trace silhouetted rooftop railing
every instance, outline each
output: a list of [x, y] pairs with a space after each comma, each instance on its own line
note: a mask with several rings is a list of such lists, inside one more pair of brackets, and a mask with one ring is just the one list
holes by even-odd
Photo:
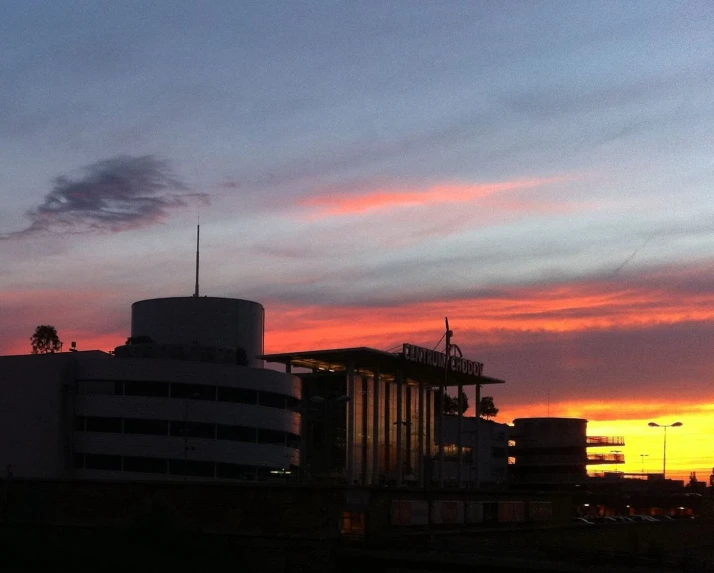
[[624, 446], [625, 442], [624, 437], [620, 436], [587, 436], [586, 440], [587, 446]]
[[616, 454], [590, 454], [590, 452], [587, 456], [587, 460], [589, 464], [594, 463], [613, 463], [617, 464], [625, 462], [625, 455], [620, 453]]

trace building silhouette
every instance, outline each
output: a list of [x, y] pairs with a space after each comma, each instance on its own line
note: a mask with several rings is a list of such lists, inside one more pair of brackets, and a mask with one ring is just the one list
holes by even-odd
[[601, 464], [624, 464], [624, 456], [621, 452], [604, 454], [588, 454], [588, 448], [624, 446], [624, 437], [587, 436], [587, 420], [578, 418], [515, 418], [510, 433], [510, 441], [509, 456], [513, 458], [513, 463], [510, 467], [512, 484], [523, 486], [556, 486], [582, 484], [588, 479], [587, 466]]
[[0, 460], [12, 466], [14, 476], [36, 478], [257, 480], [288, 473], [299, 465], [301, 383], [296, 377], [262, 367], [264, 308], [256, 302], [207, 296], [143, 300], [133, 305], [131, 338], [111, 354], [97, 351], [0, 357], [0, 386], [4, 397], [0, 414]]

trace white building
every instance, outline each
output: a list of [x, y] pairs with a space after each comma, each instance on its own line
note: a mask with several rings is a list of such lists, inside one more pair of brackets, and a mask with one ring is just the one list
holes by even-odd
[[510, 427], [506, 424], [480, 418], [463, 416], [462, 420], [461, 437], [461, 471], [459, 472], [458, 415], [446, 415], [444, 419], [445, 461], [445, 482], [450, 485], [456, 485], [460, 473], [463, 487], [485, 487], [505, 484], [509, 480], [508, 463], [508, 440]]
[[297, 408], [301, 397], [300, 380], [295, 376], [262, 368], [264, 307], [252, 301], [206, 297], [150, 299], [133, 304], [131, 344], [117, 348], [114, 356], [100, 351], [0, 357], [0, 463], [16, 476], [32, 478], [144, 479], [260, 479], [299, 465], [300, 415]]

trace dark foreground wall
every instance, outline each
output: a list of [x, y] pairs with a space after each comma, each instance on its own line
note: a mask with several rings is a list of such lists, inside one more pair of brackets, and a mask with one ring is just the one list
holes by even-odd
[[[655, 524], [637, 524], [609, 527], [573, 527], [569, 520], [570, 498], [556, 495], [538, 499], [528, 494], [390, 489], [355, 489], [288, 485], [165, 483], [55, 482], [13, 480], [0, 483], [0, 570], [14, 572], [56, 570], [224, 571], [249, 568], [262, 573], [284, 572], [386, 571], [395, 569], [472, 570], [476, 564], [492, 571], [508, 571], [507, 558], [520, 559], [519, 568], [542, 568], [542, 560], [577, 561], [586, 569], [600, 563], [604, 570], [614, 562], [624, 566], [623, 555], [637, 555], [668, 563], [710, 559], [714, 548], [714, 522], [707, 519]], [[546, 504], [553, 507], [552, 520], [537, 522], [490, 521], [480, 524], [432, 523], [446, 515], [433, 513], [433, 507], [471, 503]], [[396, 524], [391, 513], [395, 504], [423, 505], [427, 501], [430, 525]], [[345, 530], [345, 518], [356, 514], [364, 515], [364, 530], [361, 536]]]
[[[466, 506], [477, 504], [494, 509], [508, 503], [522, 506], [521, 516], [512, 515], [510, 521], [538, 521], [539, 526], [549, 523], [569, 523], [572, 498], [568, 496], [527, 494], [448, 490], [423, 490], [392, 488], [348, 488], [340, 486], [314, 486], [287, 484], [230, 484], [179, 482], [115, 482], [10, 480], [0, 484], [0, 522], [88, 526], [126, 527], [149, 515], [159, 515], [180, 530], [323, 539], [339, 538], [343, 535], [346, 518], [362, 519], [365, 538], [427, 528], [442, 529], [463, 527], [468, 521], [464, 516]], [[395, 518], [395, 503], [422, 513], [422, 519]], [[498, 515], [481, 515], [478, 519], [506, 524], [506, 514]], [[537, 516], [530, 510], [540, 505], [549, 508], [546, 515]], [[446, 507], [459, 510], [454, 515], [447, 515]]]
[[[399, 537], [458, 531], [465, 524], [445, 521], [441, 512], [430, 516], [432, 523], [406, 525], [394, 523], [394, 503], [419, 504], [428, 508], [470, 503], [498, 503], [500, 498], [529, 500], [519, 494], [373, 488], [318, 487], [287, 484], [229, 484], [169, 482], [95, 482], [81, 481], [51, 482], [14, 479], [0, 483], [0, 556], [17, 571], [70, 567], [76, 570], [132, 569], [185, 571], [222, 570], [246, 565], [257, 571], [325, 572], [349, 566], [340, 552], [345, 547], [377, 543], [390, 548]], [[546, 504], [554, 506], [553, 520], [568, 520], [570, 499], [555, 497]], [[491, 524], [487, 526], [515, 527], [512, 523]], [[552, 525], [552, 520], [536, 526]]]

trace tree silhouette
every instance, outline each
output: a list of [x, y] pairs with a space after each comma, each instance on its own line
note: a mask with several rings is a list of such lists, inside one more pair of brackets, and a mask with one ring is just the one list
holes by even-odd
[[445, 393], [443, 403], [444, 413], [450, 415], [457, 415], [459, 412], [459, 408], [462, 413], [468, 410], [469, 405], [467, 396], [462, 390], [459, 401], [458, 399]]
[[132, 337], [131, 336], [126, 339], [125, 345], [142, 344], [148, 344], [153, 343], [152, 339], [148, 336], [142, 335]]
[[51, 325], [40, 325], [36, 327], [35, 331], [30, 339], [31, 340], [32, 354], [45, 354], [57, 352], [61, 350], [62, 343], [59, 338], [55, 327]]
[[480, 401], [479, 410], [479, 416], [486, 419], [495, 418], [500, 410], [494, 405], [493, 397], [489, 396], [483, 396]]

